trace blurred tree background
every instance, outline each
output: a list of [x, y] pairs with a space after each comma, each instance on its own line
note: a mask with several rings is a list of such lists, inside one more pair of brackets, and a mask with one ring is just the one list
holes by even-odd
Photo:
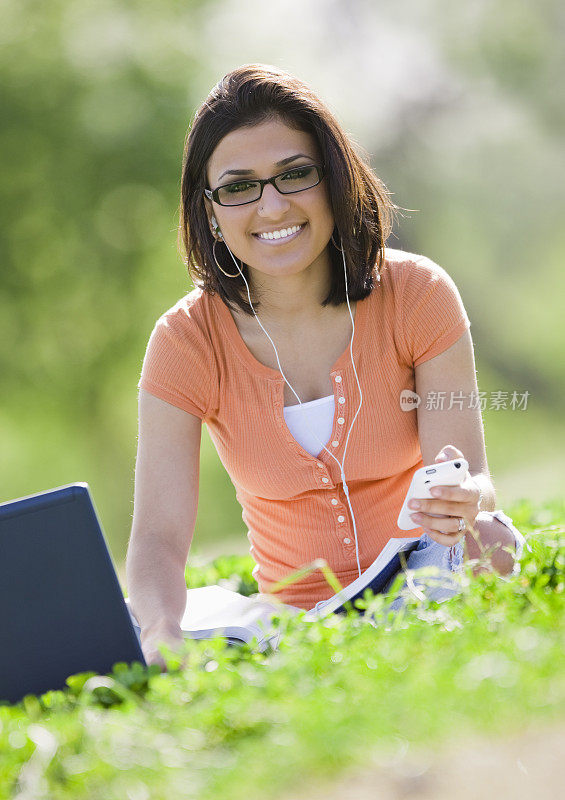
[[[137, 383], [147, 340], [157, 317], [192, 288], [177, 251], [176, 231], [183, 141], [194, 112], [211, 87], [229, 70], [249, 61], [274, 64], [294, 72], [317, 91], [362, 149], [405, 211], [388, 245], [427, 255], [444, 267], [457, 282], [471, 320], [480, 390], [530, 392], [525, 410], [484, 409], [487, 454], [502, 508], [523, 496], [538, 501], [562, 495], [565, 373], [563, 316], [565, 233], [563, 58], [564, 6], [556, 1], [482, 0], [458, 5], [444, 0], [399, 0], [394, 4], [364, 0], [271, 0], [161, 0], [78, 0], [4, 0], [0, 6], [1, 180], [0, 385], [0, 502], [79, 480], [89, 482], [121, 579], [132, 515], [137, 426]], [[248, 542], [234, 490], [203, 425], [199, 511], [191, 555], [246, 551]]]

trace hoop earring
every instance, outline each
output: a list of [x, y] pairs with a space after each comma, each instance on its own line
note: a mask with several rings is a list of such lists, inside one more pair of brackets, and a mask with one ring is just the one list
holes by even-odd
[[[338, 251], [343, 252], [343, 247], [338, 247], [335, 242], [333, 237], [333, 233], [332, 231], [331, 241], [334, 246]], [[341, 236], [340, 239], [341, 241]]]
[[228, 273], [219, 265], [215, 252], [215, 248], [218, 241], [218, 240], [214, 238], [213, 249], [213, 256], [216, 264], [218, 268], [222, 273], [228, 277], [235, 277], [239, 276], [240, 272], [233, 274], [234, 275]]

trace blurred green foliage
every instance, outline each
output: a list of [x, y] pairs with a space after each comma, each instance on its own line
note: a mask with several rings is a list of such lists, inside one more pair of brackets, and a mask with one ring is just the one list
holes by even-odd
[[[226, 5], [218, 0], [129, 1], [5, 0], [0, 7], [0, 97], [2, 102], [0, 212], [0, 501], [79, 480], [89, 482], [117, 562], [123, 558], [131, 524], [136, 436], [136, 386], [147, 340], [156, 318], [191, 287], [177, 252], [176, 231], [182, 145], [195, 108], [222, 74], [222, 44], [208, 34], [207, 21]], [[488, 464], [503, 488], [500, 505], [520, 497], [544, 497], [565, 462], [557, 442], [563, 441], [564, 325], [556, 299], [565, 293], [563, 207], [563, 185], [557, 166], [563, 163], [563, 114], [558, 2], [519, 5], [506, 1], [460, 7], [438, 0], [427, 9], [434, 18], [429, 44], [451, 71], [456, 90], [448, 97], [405, 105], [401, 133], [384, 145], [362, 142], [399, 204], [418, 211], [407, 213], [390, 245], [431, 256], [455, 278], [472, 321], [481, 390], [531, 391], [528, 411], [485, 411]], [[204, 427], [202, 440], [201, 491], [193, 552], [229, 537], [243, 553], [248, 543], [234, 491]], [[269, 20], [261, 16], [234, 21], [233, 38], [250, 36], [247, 61], [257, 61], [255, 46]], [[294, 70], [287, 39], [271, 60]], [[527, 473], [504, 484], [504, 473], [523, 464]], [[349, 14], [350, 4], [337, 4], [327, 12]], [[476, 126], [469, 131], [467, 120], [476, 107]], [[500, 118], [488, 113], [504, 101]], [[283, 21], [290, 31], [296, 18]]]

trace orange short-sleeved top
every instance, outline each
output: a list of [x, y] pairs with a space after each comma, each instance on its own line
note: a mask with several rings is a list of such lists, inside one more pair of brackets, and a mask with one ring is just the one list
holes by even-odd
[[[344, 587], [358, 576], [354, 529], [337, 462], [324, 449], [315, 457], [301, 447], [287, 428], [283, 412], [284, 380], [280, 372], [260, 363], [245, 345], [230, 311], [219, 296], [195, 287], [157, 320], [148, 342], [138, 387], [202, 419], [234, 486], [246, 528], [260, 593], [269, 591], [270, 585], [317, 558], [325, 558]], [[344, 471], [356, 522], [361, 570], [367, 569], [389, 539], [408, 535], [395, 525], [414, 471], [423, 465], [418, 435], [416, 410], [402, 410], [399, 397], [404, 389], [415, 390], [414, 367], [448, 349], [471, 325], [455, 282], [443, 268], [424, 256], [387, 248], [380, 278], [370, 295], [357, 303], [353, 354], [364, 401], [349, 436]], [[346, 439], [360, 399], [348, 345], [330, 371], [336, 406], [333, 427], [327, 446], [342, 462]], [[278, 592], [282, 601], [303, 608], [311, 608], [334, 593], [319, 570]], [[411, 535], [423, 533], [419, 527]]]

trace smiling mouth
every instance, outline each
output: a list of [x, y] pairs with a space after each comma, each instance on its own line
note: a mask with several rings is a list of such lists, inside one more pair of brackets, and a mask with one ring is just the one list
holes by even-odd
[[284, 236], [269, 238], [265, 238], [258, 234], [252, 234], [257, 240], [263, 243], [270, 245], [276, 245], [281, 244], [292, 241], [298, 237], [306, 227], [307, 223], [303, 223], [299, 228], [299, 230], [289, 235]]

